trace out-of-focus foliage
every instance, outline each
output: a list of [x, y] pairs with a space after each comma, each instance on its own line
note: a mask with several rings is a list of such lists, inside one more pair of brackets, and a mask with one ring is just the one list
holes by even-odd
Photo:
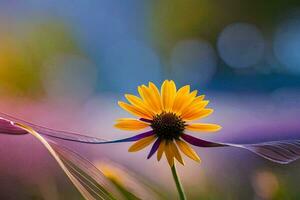
[[65, 25], [59, 22], [46, 20], [46, 21], [21, 24], [11, 24], [8, 22], [1, 22], [0, 41], [0, 88], [2, 93], [8, 93], [16, 95], [39, 95], [43, 93], [42, 80], [41, 72], [45, 61], [54, 56], [61, 53], [68, 53], [79, 54], [80, 52], [75, 42], [71, 33]]

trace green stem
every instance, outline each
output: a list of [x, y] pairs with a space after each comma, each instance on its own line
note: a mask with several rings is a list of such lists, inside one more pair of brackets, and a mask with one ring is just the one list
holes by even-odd
[[175, 162], [174, 164], [171, 168], [173, 177], [176, 185], [180, 200], [186, 200], [185, 194], [181, 183], [176, 171]]

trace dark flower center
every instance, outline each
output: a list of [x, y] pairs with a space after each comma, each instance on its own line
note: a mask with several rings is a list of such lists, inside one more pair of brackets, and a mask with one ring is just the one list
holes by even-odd
[[178, 139], [183, 132], [185, 128], [185, 123], [180, 117], [173, 113], [163, 112], [162, 113], [155, 116], [152, 121], [151, 126], [154, 132], [159, 138], [168, 140], [177, 139]]

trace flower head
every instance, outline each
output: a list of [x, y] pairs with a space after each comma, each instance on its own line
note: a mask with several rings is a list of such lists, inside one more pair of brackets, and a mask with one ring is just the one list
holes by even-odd
[[197, 90], [190, 91], [190, 86], [188, 85], [182, 87], [177, 90], [174, 81], [165, 80], [162, 85], [160, 91], [153, 83], [149, 82], [148, 86], [144, 85], [139, 86], [138, 89], [139, 97], [129, 94], [124, 95], [129, 102], [129, 104], [121, 101], [118, 102], [119, 106], [139, 119], [125, 118], [118, 119], [115, 125], [119, 129], [132, 131], [141, 130], [149, 127], [151, 130], [138, 135], [135, 139], [138, 140], [129, 148], [129, 152], [135, 152], [140, 150], [153, 143], [153, 144], [148, 156], [148, 160], [157, 151], [157, 159], [159, 162], [164, 152], [170, 166], [173, 166], [174, 162], [174, 158], [182, 164], [184, 164], [180, 151], [190, 158], [196, 161], [200, 161], [200, 159], [196, 152], [190, 147], [188, 143], [193, 144], [191, 136], [185, 134], [185, 130], [200, 132], [214, 132], [220, 130], [220, 126], [216, 124], [200, 123], [192, 123], [193, 120], [197, 120], [206, 117], [212, 113], [214, 109], [206, 108], [209, 101], [204, 100], [204, 95], [197, 96]]

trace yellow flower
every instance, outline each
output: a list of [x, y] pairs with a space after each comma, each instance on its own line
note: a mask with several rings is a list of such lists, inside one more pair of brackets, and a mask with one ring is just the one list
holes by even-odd
[[138, 135], [130, 141], [137, 141], [129, 148], [129, 152], [135, 152], [144, 148], [153, 143], [152, 147], [148, 156], [148, 160], [157, 151], [157, 159], [159, 162], [164, 152], [170, 166], [173, 166], [174, 162], [174, 158], [182, 164], [184, 164], [180, 151], [193, 160], [200, 162], [200, 159], [196, 152], [190, 147], [188, 143], [195, 144], [197, 139], [185, 133], [185, 130], [200, 132], [214, 132], [220, 130], [222, 127], [216, 124], [200, 123], [192, 123], [193, 120], [197, 120], [206, 117], [212, 113], [214, 109], [206, 108], [209, 101], [204, 99], [204, 95], [197, 96], [197, 90], [190, 91], [190, 86], [188, 85], [182, 87], [177, 90], [174, 81], [170, 80], [165, 80], [162, 85], [160, 90], [151, 82], [149, 82], [148, 86], [144, 85], [139, 86], [138, 89], [139, 97], [129, 94], [124, 95], [130, 104], [120, 101], [118, 102], [119, 106], [125, 110], [138, 118], [122, 118], [117, 120], [115, 127], [123, 130], [132, 131], [141, 130], [147, 128], [151, 128], [151, 130]]

